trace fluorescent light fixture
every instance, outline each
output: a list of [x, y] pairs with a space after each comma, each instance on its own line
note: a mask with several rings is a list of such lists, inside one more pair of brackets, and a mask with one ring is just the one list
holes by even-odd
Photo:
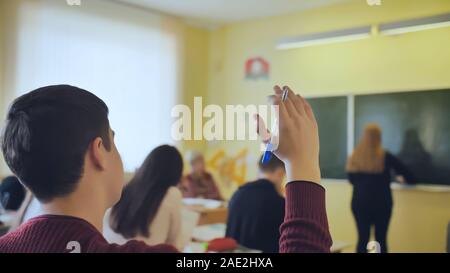
[[388, 35], [395, 35], [412, 32], [445, 27], [450, 27], [450, 13], [447, 14], [444, 14], [430, 17], [414, 19], [391, 23], [381, 24], [379, 29], [381, 34]]
[[334, 43], [343, 42], [362, 39], [370, 37], [371, 33], [371, 26], [366, 26], [362, 27], [327, 32], [317, 33], [295, 37], [281, 39], [277, 44], [276, 48], [282, 50], [287, 49], [298, 48], [317, 45]]

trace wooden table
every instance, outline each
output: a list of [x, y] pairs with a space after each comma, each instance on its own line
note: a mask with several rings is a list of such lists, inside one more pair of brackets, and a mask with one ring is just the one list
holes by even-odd
[[[192, 241], [190, 245], [194, 248], [198, 249], [201, 244], [198, 246], [193, 243], [198, 243], [207, 242], [213, 239], [225, 237], [226, 224], [221, 223], [217, 224], [209, 224], [201, 226], [198, 226], [194, 229], [192, 237]], [[346, 248], [350, 247], [350, 244], [342, 241], [335, 241], [330, 249], [331, 253], [340, 253]]]
[[212, 224], [225, 223], [227, 222], [228, 210], [226, 207], [212, 208], [206, 208], [202, 206], [194, 205], [190, 205], [188, 206], [184, 206], [188, 209], [199, 213], [200, 214], [200, 218], [198, 224], [199, 225], [208, 225]]

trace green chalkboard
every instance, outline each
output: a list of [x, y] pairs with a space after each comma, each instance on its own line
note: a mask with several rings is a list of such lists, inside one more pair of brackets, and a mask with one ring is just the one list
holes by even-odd
[[420, 183], [429, 184], [443, 184], [450, 185], [450, 90], [438, 90], [434, 91], [424, 91], [355, 96], [355, 141], [358, 141], [366, 124], [370, 122], [377, 122], [383, 130], [383, 145], [391, 152], [399, 157], [411, 170], [416, 176]]
[[342, 179], [346, 178], [345, 167], [347, 156], [347, 97], [340, 97], [312, 98], [307, 100], [313, 109], [319, 126], [320, 146], [320, 163], [322, 175], [323, 178], [337, 178]]

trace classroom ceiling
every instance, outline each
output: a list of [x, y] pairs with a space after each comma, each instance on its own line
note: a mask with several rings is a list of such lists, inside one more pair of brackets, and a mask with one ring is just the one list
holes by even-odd
[[333, 4], [349, 0], [115, 0], [117, 1], [141, 7], [147, 8], [164, 13], [182, 17], [191, 21], [196, 21], [202, 24], [218, 25], [251, 19], [285, 14]]

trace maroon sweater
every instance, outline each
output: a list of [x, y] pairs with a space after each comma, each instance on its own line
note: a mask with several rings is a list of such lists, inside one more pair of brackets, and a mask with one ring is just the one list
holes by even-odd
[[[55, 253], [68, 252], [72, 251], [71, 242], [75, 242], [82, 253], [163, 253], [178, 252], [173, 246], [164, 245], [149, 246], [142, 242], [136, 241], [130, 241], [123, 245], [109, 244], [95, 227], [83, 219], [67, 216], [44, 215], [31, 219], [16, 230], [0, 238], [0, 253]], [[329, 252], [332, 243], [328, 228], [325, 206], [325, 189], [317, 184], [309, 182], [294, 182], [287, 185], [286, 192], [286, 213], [284, 222], [280, 228], [281, 235], [280, 242], [280, 252]]]

